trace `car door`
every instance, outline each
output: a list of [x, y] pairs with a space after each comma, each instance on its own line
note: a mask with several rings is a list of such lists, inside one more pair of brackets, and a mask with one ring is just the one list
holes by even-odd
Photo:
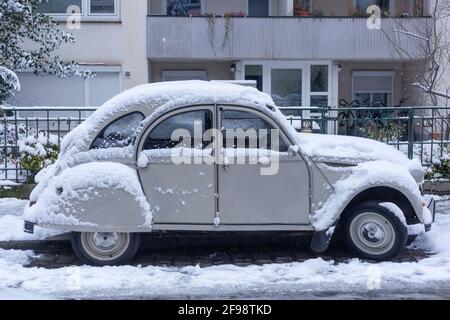
[[[206, 106], [201, 106], [181, 109], [170, 113], [154, 121], [142, 136], [138, 146], [138, 173], [145, 194], [154, 212], [154, 224], [213, 224], [216, 204], [215, 189], [215, 166], [212, 160], [212, 148], [204, 141], [198, 140], [199, 134], [203, 134], [214, 126], [215, 114], [214, 107]], [[191, 136], [179, 139], [179, 135], [173, 135], [176, 130], [180, 130]]]
[[[224, 157], [218, 167], [218, 183], [220, 224], [262, 225], [309, 224], [309, 171], [307, 165], [298, 152], [292, 152], [291, 143], [285, 134], [279, 130], [275, 122], [261, 112], [248, 108], [229, 106], [219, 107], [219, 120], [223, 138], [221, 151]], [[272, 136], [257, 135], [257, 141], [251, 144], [250, 133], [240, 144], [236, 134], [233, 138], [233, 132], [247, 132], [252, 129], [258, 132], [273, 132]], [[257, 159], [250, 159], [257, 153]], [[276, 140], [276, 134], [280, 136]], [[245, 160], [241, 156], [245, 154]]]

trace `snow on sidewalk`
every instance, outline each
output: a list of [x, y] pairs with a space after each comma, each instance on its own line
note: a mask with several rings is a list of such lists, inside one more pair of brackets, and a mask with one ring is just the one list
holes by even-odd
[[326, 292], [359, 294], [363, 296], [371, 292], [414, 294], [418, 292], [436, 292], [440, 290], [450, 291], [450, 210], [444, 214], [439, 214], [431, 232], [420, 235], [414, 245], [435, 254], [418, 262], [397, 263], [389, 262], [374, 264], [363, 262], [358, 259], [351, 259], [346, 263], [337, 263], [319, 258], [302, 262], [246, 266], [222, 265], [203, 268], [198, 266], [178, 267], [153, 266], [145, 267], [124, 266], [110, 267], [71, 266], [57, 269], [27, 268], [27, 264], [34, 255], [33, 251], [7, 250], [0, 249], [0, 299], [15, 297], [34, 298], [106, 298], [110, 297], [157, 298], [225, 298], [229, 297], [256, 298], [303, 297]]
[[24, 223], [22, 216], [27, 200], [22, 200], [14, 198], [0, 198], [0, 241], [40, 240], [42, 240], [54, 235], [60, 234], [61, 232], [44, 228], [36, 227], [34, 234], [28, 234], [23, 231]]

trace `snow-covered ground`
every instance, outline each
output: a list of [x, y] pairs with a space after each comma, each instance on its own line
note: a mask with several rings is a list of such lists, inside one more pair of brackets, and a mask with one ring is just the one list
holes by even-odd
[[[450, 297], [450, 216], [450, 206], [437, 215], [437, 220], [431, 232], [419, 236], [414, 245], [431, 253], [430, 257], [417, 262], [400, 263], [386, 262], [375, 264], [364, 262], [358, 259], [350, 259], [344, 263], [338, 263], [317, 258], [302, 262], [245, 266], [223, 265], [202, 268], [198, 266], [178, 267], [154, 266], [143, 267], [135, 266], [106, 267], [72, 266], [57, 269], [31, 268], [26, 266], [35, 254], [31, 251], [9, 250], [0, 249], [0, 299], [17, 298], [27, 299], [44, 298], [290, 298], [372, 298], [417, 298]], [[0, 234], [4, 239], [28, 239], [28, 235], [23, 236], [20, 214], [25, 204], [24, 201], [13, 199], [0, 199]], [[36, 238], [45, 238], [46, 233], [42, 232]]]

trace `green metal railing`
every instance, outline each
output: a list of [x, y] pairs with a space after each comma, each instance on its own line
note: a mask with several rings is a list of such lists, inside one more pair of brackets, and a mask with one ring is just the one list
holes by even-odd
[[19, 160], [19, 156], [20, 152], [19, 147], [20, 143], [30, 136], [35, 136], [40, 133], [47, 137], [52, 136], [59, 144], [65, 134], [84, 121], [89, 114], [97, 109], [94, 107], [12, 107], [0, 106], [0, 113], [0, 180], [10, 180], [16, 182], [21, 182], [27, 180], [29, 172], [23, 169]]
[[[443, 157], [447, 157], [450, 149], [450, 107], [342, 107], [338, 108], [326, 107], [307, 107], [292, 106], [288, 107], [280, 107], [281, 111], [286, 114], [289, 122], [299, 131], [311, 131], [324, 134], [334, 134], [364, 137], [384, 142], [404, 152], [409, 158], [418, 157], [423, 165], [427, 166]], [[64, 135], [83, 121], [91, 113], [97, 109], [93, 107], [0, 107], [0, 180], [12, 180], [16, 182], [26, 181], [29, 173], [21, 167], [19, 159], [19, 143], [28, 136], [40, 133], [53, 136], [59, 143]]]
[[301, 126], [302, 131], [311, 131], [326, 134], [332, 134], [365, 137], [383, 142], [393, 146], [402, 151], [410, 158], [418, 157], [423, 165], [427, 166], [443, 157], [447, 157], [450, 145], [450, 107], [427, 107], [342, 107], [338, 108], [324, 107], [280, 107], [281, 111], [288, 115], [288, 119], [297, 129]]

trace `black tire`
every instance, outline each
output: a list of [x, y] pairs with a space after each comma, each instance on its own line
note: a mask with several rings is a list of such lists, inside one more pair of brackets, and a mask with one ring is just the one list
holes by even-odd
[[357, 205], [349, 209], [343, 217], [342, 225], [344, 233], [344, 239], [348, 248], [357, 256], [364, 259], [376, 260], [380, 261], [389, 260], [395, 257], [405, 248], [408, 237], [407, 227], [403, 224], [401, 220], [386, 208], [380, 205], [380, 201], [369, 201]]
[[[117, 265], [124, 264], [131, 260], [135, 255], [139, 247], [141, 237], [140, 233], [100, 233], [78, 232], [72, 232], [71, 243], [73, 249], [76, 255], [82, 263], [95, 266]], [[95, 250], [102, 250], [101, 247], [92, 248], [91, 246], [96, 244], [91, 244], [89, 239], [101, 234], [113, 234], [119, 236], [121, 240], [120, 247], [116, 248], [117, 253], [113, 252], [111, 255], [107, 250], [101, 253], [103, 254], [95, 254]]]

